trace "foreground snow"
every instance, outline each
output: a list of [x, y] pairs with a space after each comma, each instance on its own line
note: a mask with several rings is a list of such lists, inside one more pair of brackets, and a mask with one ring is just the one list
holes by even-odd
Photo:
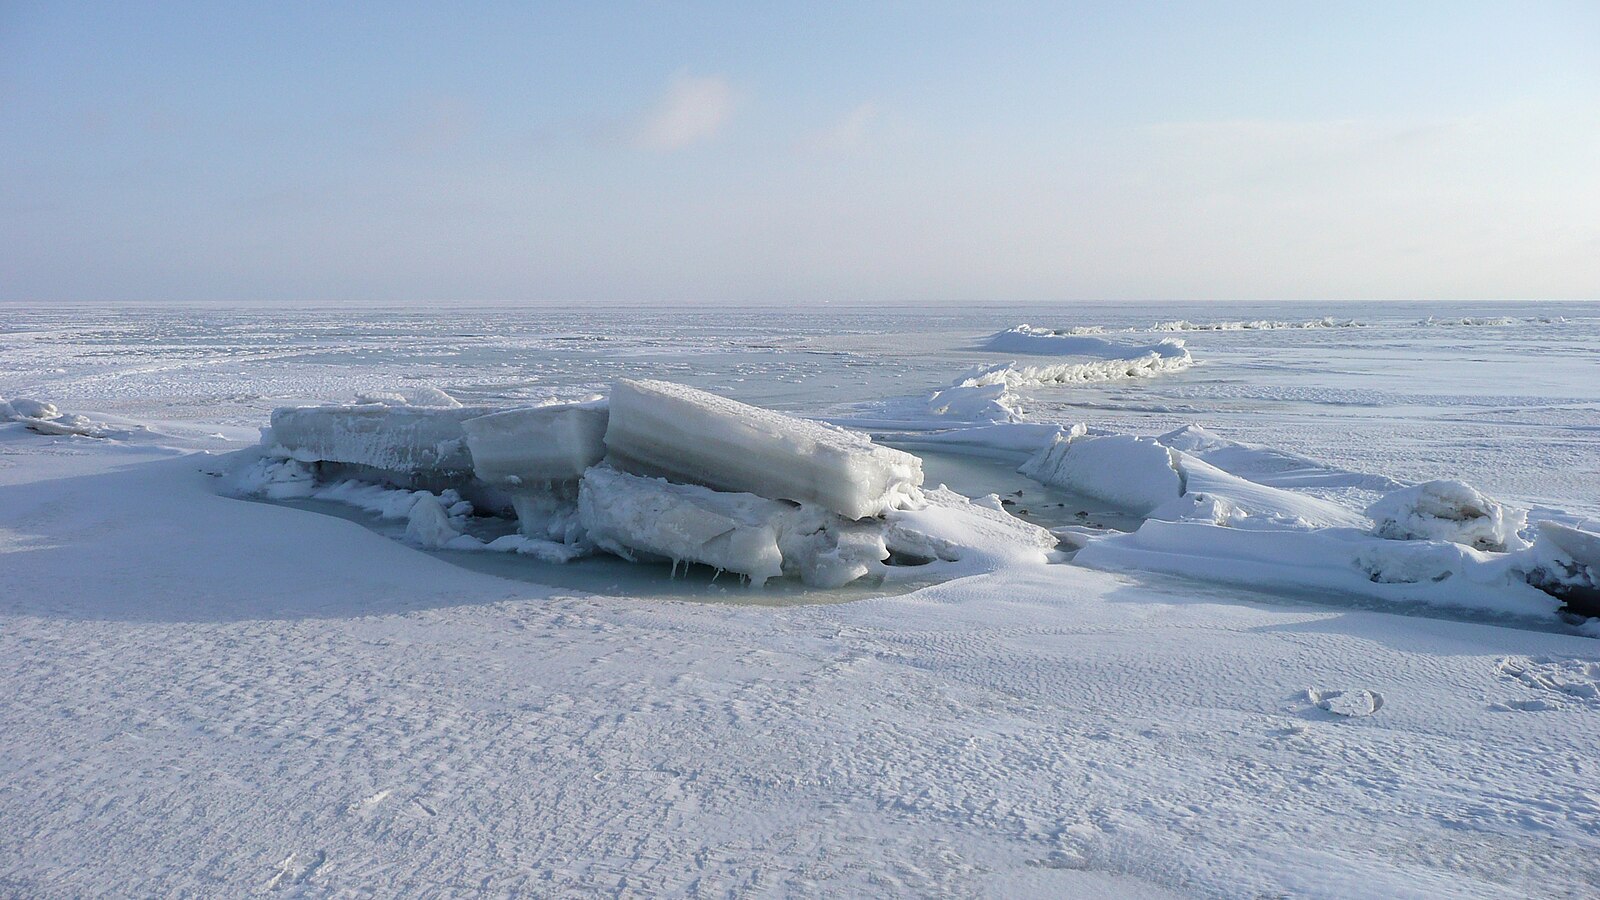
[[1248, 595], [1038, 563], [849, 606], [762, 608], [562, 595], [458, 569], [346, 521], [217, 496], [208, 458], [149, 447], [43, 437], [0, 427], [0, 548], [8, 590], [0, 595], [1, 729], [0, 886], [21, 896], [279, 892], [302, 895], [443, 892], [758, 894], [791, 893], [1166, 896], [1585, 896], [1600, 882], [1600, 805], [1594, 797], [1600, 656], [1588, 638], [1350, 610], [1272, 605]]

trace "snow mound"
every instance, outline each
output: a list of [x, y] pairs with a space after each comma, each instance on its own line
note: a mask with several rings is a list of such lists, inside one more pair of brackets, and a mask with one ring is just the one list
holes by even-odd
[[61, 412], [53, 403], [25, 398], [16, 398], [8, 400], [0, 396], [0, 422], [16, 422], [39, 434], [62, 436], [106, 437], [110, 432], [106, 426], [81, 415]]
[[1073, 561], [1096, 569], [1155, 571], [1276, 591], [1331, 592], [1400, 604], [1418, 604], [1508, 615], [1548, 618], [1560, 609], [1560, 600], [1533, 583], [1529, 572], [1536, 562], [1525, 553], [1490, 554], [1445, 541], [1389, 541], [1352, 528], [1249, 530], [1198, 522], [1168, 522], [1151, 519], [1134, 532], [1090, 541]]
[[1081, 426], [1067, 435], [1058, 437], [1023, 464], [1019, 471], [1035, 480], [1107, 502], [1137, 516], [1168, 520], [1196, 520], [1237, 527], [1351, 527], [1366, 524], [1362, 516], [1337, 504], [1308, 495], [1251, 481], [1163, 443], [1158, 439], [1121, 434], [1089, 435]]
[[608, 459], [620, 470], [732, 491], [820, 506], [852, 519], [873, 516], [917, 499], [922, 481], [921, 460], [913, 455], [875, 444], [865, 435], [755, 407], [692, 388], [661, 381], [620, 380], [614, 385], [610, 400], [610, 417], [605, 436]]
[[402, 391], [383, 391], [358, 394], [356, 403], [365, 405], [410, 406], [429, 408], [459, 408], [463, 406], [458, 400], [443, 390], [433, 386], [421, 386]]
[[1145, 516], [1184, 494], [1183, 479], [1176, 466], [1173, 451], [1152, 439], [1127, 435], [1086, 435], [1080, 425], [1072, 434], [1055, 439], [1020, 468], [1020, 472], [1035, 480], [1107, 502], [1136, 515]]
[[1375, 521], [1373, 534], [1395, 540], [1442, 540], [1491, 551], [1517, 550], [1528, 546], [1518, 533], [1526, 524], [1526, 512], [1507, 508], [1460, 481], [1437, 480], [1392, 492], [1367, 508], [1367, 515]]

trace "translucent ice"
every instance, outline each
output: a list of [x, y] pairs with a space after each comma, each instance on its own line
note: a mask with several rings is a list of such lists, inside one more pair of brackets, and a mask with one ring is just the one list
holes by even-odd
[[732, 491], [819, 505], [852, 519], [876, 515], [916, 498], [922, 479], [921, 460], [911, 454], [877, 445], [865, 436], [835, 427], [743, 404], [699, 390], [665, 382], [623, 380], [616, 383], [611, 394], [611, 415], [605, 438], [609, 459], [624, 470]]

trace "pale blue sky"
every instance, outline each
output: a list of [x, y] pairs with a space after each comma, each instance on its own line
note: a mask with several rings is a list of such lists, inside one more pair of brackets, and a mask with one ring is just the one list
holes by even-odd
[[822, 4], [483, 4], [85, 3], [0, 1], [0, 299], [173, 300], [1002, 302], [1087, 299], [1588, 298], [1600, 297], [1600, 3]]

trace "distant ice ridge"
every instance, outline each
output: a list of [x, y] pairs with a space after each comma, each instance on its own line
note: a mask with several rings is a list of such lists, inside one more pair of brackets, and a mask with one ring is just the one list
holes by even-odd
[[1278, 321], [1270, 320], [1228, 321], [1197, 323], [1185, 320], [1176, 320], [1156, 324], [1148, 330], [1158, 332], [1271, 330], [1363, 327], [1363, 323], [1348, 319], [1337, 319], [1333, 317], [1322, 318], [1302, 321]]
[[[234, 478], [234, 492], [278, 500], [304, 498], [342, 501], [406, 523], [406, 540], [429, 549], [516, 551], [558, 562], [601, 549], [627, 559], [701, 563], [745, 576], [756, 587], [774, 577], [795, 577], [813, 586], [836, 587], [866, 576], [890, 577], [903, 565], [932, 565], [951, 575], [1024, 559], [1042, 563], [1057, 541], [1049, 532], [1004, 513], [996, 497], [981, 505], [946, 490], [923, 491], [921, 459], [841, 428], [760, 409], [680, 385], [657, 381], [621, 380], [606, 401], [491, 410], [438, 403], [425, 407], [384, 402], [277, 410], [258, 457]], [[486, 513], [516, 516], [520, 534], [489, 536], [477, 521]]]
[[1128, 344], [1109, 340], [1086, 333], [1063, 334], [1023, 325], [990, 336], [983, 349], [1040, 356], [1071, 357], [1070, 361], [1045, 364], [1024, 364], [1013, 361], [972, 374], [933, 394], [927, 403], [930, 412], [963, 420], [1019, 421], [1022, 414], [1022, 402], [1019, 392], [1038, 387], [1100, 382], [1146, 377], [1181, 371], [1191, 366], [1194, 360], [1181, 339], [1165, 339], [1153, 344]]
[[1564, 324], [1567, 320], [1563, 317], [1536, 316], [1524, 317], [1497, 316], [1491, 317], [1430, 317], [1418, 322], [1419, 326], [1491, 327], [1502, 327], [1527, 324]]
[[1225, 470], [1179, 448], [1211, 451], [1219, 459], [1248, 460], [1194, 426], [1153, 439], [1122, 434], [1091, 434], [1080, 425], [1041, 448], [1020, 469], [1033, 479], [1105, 501], [1147, 519], [1135, 532], [1123, 534], [1073, 534], [1081, 548], [1075, 562], [1102, 568], [1153, 570], [1275, 589], [1332, 590], [1390, 601], [1415, 602], [1520, 615], [1549, 615], [1562, 607], [1586, 615], [1600, 614], [1600, 535], [1570, 523], [1548, 520], [1526, 528], [1527, 512], [1506, 507], [1459, 481], [1437, 481], [1391, 491], [1361, 512], [1291, 489], [1264, 484]]

